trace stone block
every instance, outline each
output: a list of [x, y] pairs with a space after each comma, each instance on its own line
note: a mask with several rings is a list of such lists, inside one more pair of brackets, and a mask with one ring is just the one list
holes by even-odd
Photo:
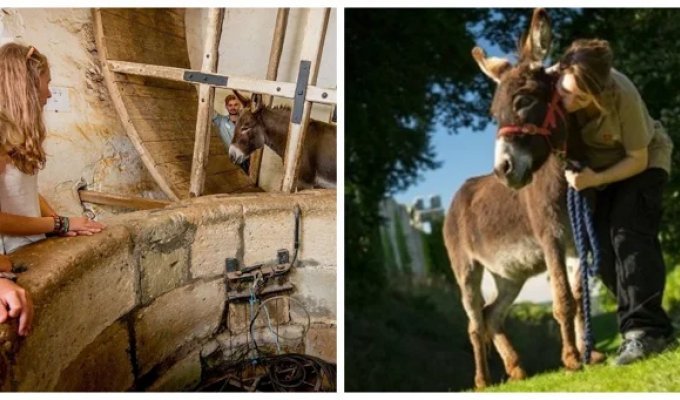
[[[253, 331], [253, 336], [259, 349], [266, 353], [276, 353], [279, 348], [282, 353], [304, 353], [305, 344], [304, 335], [304, 327], [299, 325], [288, 325], [284, 326], [280, 326], [277, 332], [278, 338], [267, 328], [261, 328]], [[252, 337], [248, 334], [248, 340]]]
[[209, 281], [197, 281], [191, 284], [178, 288], [159, 297], [146, 307], [137, 311], [135, 317], [135, 328], [138, 366], [141, 375], [150, 371], [154, 366], [174, 353], [181, 347], [188, 343], [195, 342], [211, 335], [219, 326], [225, 306], [225, 292], [222, 278]]
[[[286, 297], [267, 302], [261, 309], [254, 323], [254, 329], [267, 326], [270, 322], [273, 327], [287, 323], [290, 319], [289, 314], [289, 301]], [[246, 302], [241, 302], [237, 303], [228, 303], [229, 311], [227, 325], [229, 331], [233, 334], [240, 334], [248, 331], [251, 317], [250, 304]], [[258, 305], [254, 305], [252, 313], [257, 311]], [[269, 321], [265, 312], [265, 307], [269, 313]]]
[[153, 249], [141, 251], [140, 258], [141, 290], [141, 300], [144, 305], [153, 299], [166, 292], [182, 285], [188, 274], [188, 267], [189, 261], [188, 248], [181, 247], [169, 252], [164, 252]]
[[187, 211], [183, 209], [157, 209], [149, 212], [145, 218], [128, 221], [126, 225], [132, 234], [134, 242], [145, 248], [152, 248], [167, 252], [184, 246], [188, 243], [192, 242], [196, 230], [196, 226], [190, 222], [185, 214]]
[[260, 263], [267, 263], [276, 260], [277, 250], [286, 249], [292, 253], [295, 223], [292, 204], [278, 201], [274, 198], [267, 201], [262, 201], [251, 204], [244, 205], [244, 228], [243, 232], [244, 250], [243, 262], [247, 266]]
[[194, 278], [211, 277], [224, 274], [225, 260], [229, 257], [239, 259], [243, 256], [243, 240], [242, 236], [243, 226], [243, 208], [239, 205], [223, 206], [205, 208], [206, 211], [201, 212], [196, 221], [197, 228], [195, 238], [191, 248], [191, 276]]
[[[90, 244], [80, 249], [78, 245], [70, 248], [63, 244], [53, 252], [36, 252], [36, 257], [42, 256], [42, 260], [29, 263], [29, 270], [24, 277], [30, 284], [26, 286], [33, 296], [35, 307], [33, 331], [23, 342], [16, 356], [16, 364], [13, 369], [15, 379], [18, 384], [17, 390], [43, 391], [52, 390], [62, 371], [98, 336], [115, 321], [131, 310], [136, 305], [135, 280], [135, 265], [130, 252], [127, 231], [113, 229], [105, 234], [95, 235], [91, 241], [75, 241], [71, 243]], [[36, 275], [43, 268], [53, 267], [58, 273], [46, 271], [41, 282]], [[51, 254], [45, 259], [44, 254]]]
[[[336, 322], [337, 304], [337, 295], [336, 290], [337, 284], [336, 267], [308, 267], [296, 268], [291, 272], [290, 281], [294, 284], [296, 289], [293, 293], [292, 298], [299, 300], [310, 315], [313, 322], [333, 324]], [[292, 322], [299, 323], [306, 317], [298, 303], [291, 302], [290, 309], [290, 313]]]
[[312, 324], [309, 331], [307, 333], [305, 341], [305, 353], [309, 355], [318, 357], [323, 359], [326, 361], [336, 363], [337, 355], [337, 343], [336, 334], [337, 330], [335, 326], [320, 324]]
[[330, 266], [337, 265], [337, 209], [335, 196], [324, 195], [326, 196], [311, 196], [300, 198], [298, 201], [301, 211], [301, 217], [300, 248], [298, 258], [302, 264]]
[[195, 388], [200, 383], [201, 377], [201, 362], [200, 351], [196, 351], [173, 365], [156, 380], [146, 391], [151, 392], [170, 392], [189, 391]]
[[130, 356], [130, 348], [127, 324], [116, 322], [104, 331], [91, 343], [84, 348], [76, 358], [66, 368], [61, 371], [60, 377], [53, 390], [60, 391], [76, 391], [80, 392], [101, 391], [124, 391], [130, 389], [134, 382], [134, 378]]

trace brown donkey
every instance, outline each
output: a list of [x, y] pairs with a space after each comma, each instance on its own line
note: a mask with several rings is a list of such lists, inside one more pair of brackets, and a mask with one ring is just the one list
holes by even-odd
[[[510, 379], [521, 379], [525, 377], [518, 355], [504, 331], [503, 323], [509, 309], [527, 279], [548, 269], [553, 299], [553, 313], [560, 326], [562, 342], [562, 360], [566, 368], [573, 370], [581, 368], [574, 324], [580, 337], [583, 333], [580, 305], [580, 288], [576, 287], [573, 295], [569, 285], [566, 266], [566, 251], [573, 248], [566, 204], [566, 186], [563, 157], [569, 148], [569, 158], [575, 158], [579, 148], [578, 135], [567, 135], [569, 118], [562, 111], [555, 87], [557, 76], [544, 70], [542, 63], [549, 49], [551, 34], [550, 22], [544, 9], [534, 10], [529, 32], [519, 50], [519, 63], [514, 67], [506, 60], [486, 57], [482, 48], [473, 48], [473, 57], [484, 72], [498, 83], [491, 110], [499, 126], [496, 144], [494, 175], [490, 175], [469, 179], [456, 194], [445, 219], [444, 236], [455, 277], [461, 290], [462, 302], [469, 319], [469, 334], [476, 364], [475, 384], [479, 389], [489, 384], [486, 344], [491, 340], [500, 355]], [[480, 290], [484, 267], [494, 276], [498, 296], [486, 306]], [[593, 352], [592, 361], [600, 361], [603, 355]]]
[[[254, 94], [251, 99], [247, 99], [235, 90], [235, 93], [242, 103], [244, 107], [237, 121], [234, 134], [229, 150], [231, 160], [240, 164], [255, 150], [261, 148], [266, 144], [278, 155], [283, 158], [286, 148], [291, 111], [289, 107], [267, 107], [262, 104], [262, 95]], [[300, 169], [297, 185], [298, 189], [313, 188], [336, 188], [336, 129], [334, 125], [314, 120], [310, 120], [303, 145]]]

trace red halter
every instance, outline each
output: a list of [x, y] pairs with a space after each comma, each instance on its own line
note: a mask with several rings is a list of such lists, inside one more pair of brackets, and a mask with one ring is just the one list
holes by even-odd
[[514, 135], [540, 135], [545, 138], [553, 152], [563, 155], [566, 155], [566, 139], [563, 149], [555, 150], [549, 140], [553, 130], [557, 128], [557, 115], [560, 119], [565, 120], [565, 117], [560, 104], [561, 97], [558, 90], [555, 90], [544, 119], [543, 124], [539, 127], [533, 124], [513, 125], [508, 125], [500, 128], [497, 133], [497, 137], [510, 137]]

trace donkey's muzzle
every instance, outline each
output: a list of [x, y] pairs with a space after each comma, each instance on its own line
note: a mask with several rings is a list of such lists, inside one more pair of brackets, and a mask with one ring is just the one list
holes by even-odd
[[229, 155], [231, 160], [235, 163], [240, 165], [244, 162], [250, 157], [241, 150], [237, 147], [233, 145], [230, 145], [229, 150]]

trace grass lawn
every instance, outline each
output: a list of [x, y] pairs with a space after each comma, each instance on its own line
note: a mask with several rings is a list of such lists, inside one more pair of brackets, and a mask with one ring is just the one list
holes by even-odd
[[669, 392], [680, 391], [680, 380], [677, 376], [677, 372], [680, 368], [680, 348], [675, 349], [627, 366], [612, 366], [609, 359], [604, 365], [589, 366], [580, 371], [574, 372], [568, 372], [564, 370], [536, 375], [524, 381], [508, 383], [491, 387], [486, 391], [495, 392]]

